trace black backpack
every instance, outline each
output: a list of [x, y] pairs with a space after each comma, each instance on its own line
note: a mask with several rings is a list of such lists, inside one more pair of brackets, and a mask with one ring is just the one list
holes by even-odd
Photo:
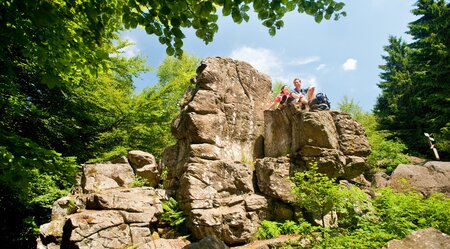
[[317, 93], [315, 99], [312, 100], [310, 104], [310, 108], [314, 110], [316, 109], [319, 110], [329, 110], [330, 108], [330, 102], [327, 96], [328, 95], [326, 95], [322, 93]]

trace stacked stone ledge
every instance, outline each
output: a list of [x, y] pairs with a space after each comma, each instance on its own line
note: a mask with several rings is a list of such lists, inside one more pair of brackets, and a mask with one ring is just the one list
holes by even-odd
[[158, 226], [158, 220], [163, 211], [162, 202], [167, 198], [164, 190], [151, 187], [132, 187], [133, 181], [138, 174], [152, 184], [159, 183], [159, 173], [157, 165], [152, 155], [141, 151], [130, 151], [128, 158], [124, 157], [114, 161], [98, 164], [89, 164], [83, 165], [83, 173], [78, 193], [62, 198], [55, 202], [52, 211], [52, 219], [50, 223], [45, 224], [40, 227], [40, 236], [37, 243], [37, 248], [124, 248], [128, 246], [134, 246], [139, 249], [162, 248], [181, 248], [189, 243], [180, 239], [161, 239], [152, 233]]

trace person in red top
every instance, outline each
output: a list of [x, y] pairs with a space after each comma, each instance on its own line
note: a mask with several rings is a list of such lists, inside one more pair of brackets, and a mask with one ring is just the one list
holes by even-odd
[[275, 108], [280, 104], [282, 106], [284, 106], [290, 96], [290, 93], [287, 85], [283, 85], [281, 88], [280, 92], [274, 100], [270, 107], [267, 109], [272, 110]]

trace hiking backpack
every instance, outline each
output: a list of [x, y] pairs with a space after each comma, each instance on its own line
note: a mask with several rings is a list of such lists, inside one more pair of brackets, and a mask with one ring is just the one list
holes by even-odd
[[330, 102], [327, 96], [328, 95], [326, 95], [322, 93], [317, 93], [315, 99], [314, 99], [311, 101], [310, 106], [312, 109], [325, 110], [329, 110], [330, 108]]

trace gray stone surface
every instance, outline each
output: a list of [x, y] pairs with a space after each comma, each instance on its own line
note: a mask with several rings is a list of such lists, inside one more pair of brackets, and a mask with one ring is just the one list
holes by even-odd
[[450, 162], [430, 161], [421, 166], [419, 165], [411, 165], [401, 164], [395, 169], [390, 178], [389, 185], [393, 188], [398, 191], [412, 190], [420, 193], [424, 196], [428, 196], [436, 192], [444, 193], [448, 197], [450, 197]]
[[426, 229], [422, 229], [414, 232], [401, 240], [393, 240], [389, 241], [387, 246], [383, 249], [413, 249], [411, 248], [418, 249], [450, 249], [450, 236], [439, 231], [434, 228], [428, 228]]

